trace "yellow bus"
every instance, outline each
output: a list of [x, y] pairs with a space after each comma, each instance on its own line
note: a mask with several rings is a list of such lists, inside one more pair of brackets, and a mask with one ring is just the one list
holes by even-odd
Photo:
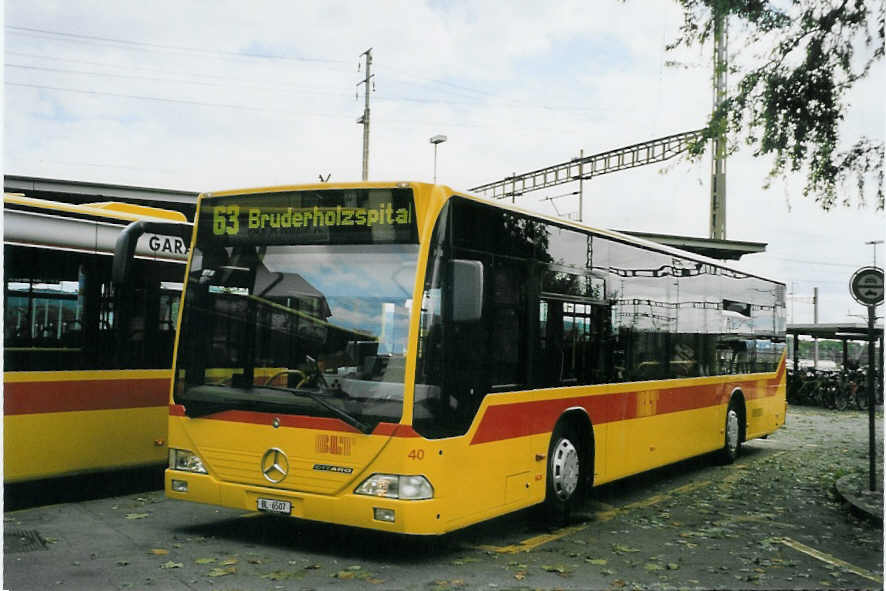
[[773, 433], [785, 421], [784, 284], [728, 268], [720, 262], [606, 230], [593, 229], [455, 192], [446, 186], [403, 182], [367, 182], [276, 187], [201, 194], [180, 316], [169, 412], [169, 466], [164, 479], [168, 498], [407, 534], [439, 534], [539, 503], [561, 520], [591, 487], [700, 454], [718, 451], [726, 462], [735, 458], [743, 441]]
[[163, 464], [167, 458], [166, 435], [174, 331], [187, 253], [187, 242], [179, 236], [150, 234], [133, 246], [133, 279], [129, 285], [112, 286], [112, 263], [117, 239], [130, 223], [140, 220], [177, 224], [190, 229], [182, 213], [131, 204], [108, 202], [77, 205], [4, 194], [4, 230], [4, 483], [10, 483], [128, 467]]

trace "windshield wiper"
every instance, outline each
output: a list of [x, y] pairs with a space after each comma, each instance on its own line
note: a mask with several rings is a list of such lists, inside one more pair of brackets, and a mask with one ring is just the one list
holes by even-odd
[[319, 404], [332, 412], [347, 423], [353, 426], [365, 434], [369, 434], [373, 428], [361, 421], [346, 411], [326, 401], [321, 397], [310, 391], [302, 388], [292, 388], [280, 386], [274, 386], [266, 385], [261, 388], [287, 392], [297, 395], [306, 397]]

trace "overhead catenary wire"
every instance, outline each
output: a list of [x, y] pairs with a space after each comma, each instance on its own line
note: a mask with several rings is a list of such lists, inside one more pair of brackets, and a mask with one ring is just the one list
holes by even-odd
[[[165, 103], [188, 105], [199, 107], [233, 109], [281, 115], [290, 120], [301, 120], [306, 115], [312, 115], [340, 120], [347, 115], [340, 113], [321, 113], [301, 110], [296, 115], [290, 110], [244, 105], [221, 103], [132, 94], [120, 93], [45, 85], [4, 81], [4, 86], [74, 93], [87, 95], [100, 96]], [[451, 127], [470, 128], [481, 128], [485, 125], [480, 123], [474, 124], [449, 121], [423, 119], [421, 123], [431, 125], [446, 125]], [[385, 124], [416, 126], [416, 120], [400, 119], [395, 118], [390, 119], [385, 118]]]
[[[347, 64], [351, 62], [342, 59], [280, 55], [249, 52], [214, 50], [117, 38], [11, 25], [4, 25], [7, 31], [14, 34], [43, 36], [55, 40], [110, 45], [126, 49], [135, 49], [145, 51], [161, 51], [176, 52], [204, 56], [228, 58], [242, 58], [275, 61], [293, 61], [305, 63], [334, 64]], [[582, 112], [599, 114], [599, 109], [569, 104], [540, 104], [512, 99], [503, 101], [490, 91], [473, 88], [446, 80], [417, 77], [413, 74], [395, 67], [393, 71], [399, 71], [413, 78], [403, 83], [413, 85], [416, 80], [422, 83], [446, 87], [459, 93], [460, 101], [442, 97], [426, 98], [380, 94], [376, 99], [382, 101], [427, 103], [432, 104], [436, 103], [469, 106], [479, 104], [491, 104], [498, 108]], [[31, 53], [31, 57], [42, 59], [65, 60], [54, 56], [36, 56]], [[207, 76], [203, 73], [180, 73], [187, 76]], [[124, 67], [108, 64], [107, 67]], [[6, 52], [11, 55], [18, 52]], [[97, 66], [97, 62], [89, 62]]]
[[[291, 111], [275, 110], [262, 107], [221, 103], [213, 103], [191, 100], [128, 94], [89, 90], [68, 88], [4, 81], [5, 86], [25, 87], [30, 88], [99, 96], [108, 96], [157, 102], [189, 105], [205, 107], [213, 107], [260, 112], [272, 112], [291, 115]], [[308, 114], [316, 116], [339, 119], [342, 115], [329, 113], [308, 113], [302, 112], [299, 114]]]
[[[211, 82], [186, 79], [167, 78], [118, 73], [100, 72], [92, 72], [81, 70], [70, 70], [62, 68], [55, 68], [7, 63], [3, 65], [8, 68], [21, 69], [34, 71], [93, 76], [101, 76], [125, 79], [143, 80], [157, 82], [168, 82], [178, 84], [184, 84], [224, 88], [230, 86], [230, 79], [227, 84], [218, 82]], [[287, 92], [296, 92], [329, 96], [339, 96], [343, 99], [347, 97], [346, 93], [307, 88], [293, 88]], [[280, 86], [264, 86], [245, 84], [238, 82], [238, 88], [250, 88], [280, 92]]]
[[[88, 76], [151, 81], [214, 87], [227, 87], [234, 83], [240, 88], [249, 88], [273, 91], [289, 88], [289, 92], [293, 92], [346, 98], [347, 94], [332, 89], [306, 88], [290, 83], [279, 83], [275, 86], [263, 86], [250, 81], [233, 79], [229, 76], [201, 74], [185, 72], [171, 72], [188, 78], [170, 78], [147, 76], [129, 73], [91, 71], [13, 63], [5, 63], [7, 68], [40, 72]], [[444, 97], [423, 98], [380, 93], [375, 100], [382, 102], [408, 102], [420, 104], [441, 104], [459, 106], [475, 106], [483, 103], [449, 99]], [[51, 59], [55, 61], [65, 61], [95, 65], [102, 67], [130, 68], [127, 64], [114, 65], [82, 60], [74, 60], [14, 52], [7, 52], [7, 55], [21, 55], [41, 59]], [[573, 106], [551, 107], [546, 105], [516, 104], [509, 104], [496, 107], [514, 110], [544, 110], [571, 111]], [[227, 84], [196, 80], [195, 77], [211, 78], [217, 80], [224, 80]], [[165, 71], [153, 68], [147, 70], [161, 73]]]
[[345, 64], [349, 62], [336, 59], [268, 54], [219, 50], [211, 50], [192, 47], [171, 45], [140, 41], [58, 31], [28, 27], [5, 25], [7, 31], [14, 34], [25, 34], [49, 36], [74, 41], [111, 44], [153, 50], [162, 50], [196, 54], [243, 58], [253, 58], [270, 60]]

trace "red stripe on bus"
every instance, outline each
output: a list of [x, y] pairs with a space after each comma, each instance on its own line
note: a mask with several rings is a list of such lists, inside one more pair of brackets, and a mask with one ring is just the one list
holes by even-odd
[[782, 356], [774, 381], [776, 386], [781, 382], [783, 377], [786, 370], [786, 352]]
[[571, 408], [581, 408], [586, 411], [592, 423], [596, 425], [636, 418], [640, 416], [650, 416], [709, 406], [718, 403], [720, 396], [717, 386], [676, 388], [667, 390], [651, 388], [647, 390], [591, 396], [585, 396], [489, 406], [470, 444], [477, 444], [549, 432], [561, 414]]
[[[724, 404], [734, 388], [741, 389], [746, 399], [760, 398], [774, 395], [784, 376], [785, 360], [783, 356], [774, 378], [727, 383], [660, 388], [652, 387], [628, 392], [488, 406], [471, 444], [476, 444], [541, 433], [550, 432], [557, 418], [567, 409], [577, 407], [585, 409], [594, 424], [604, 423], [689, 410]], [[228, 410], [202, 417], [207, 419], [270, 425], [276, 416], [282, 426], [354, 433], [360, 433], [356, 428], [336, 418], [313, 417], [237, 410]], [[372, 434], [396, 437], [421, 437], [411, 426], [382, 422], [377, 425]], [[169, 407], [169, 416], [186, 416], [185, 406], [172, 403]], [[760, 381], [765, 383], [758, 387]]]
[[646, 389], [627, 392], [515, 403], [489, 406], [486, 411], [471, 441], [471, 445], [549, 432], [562, 413], [571, 408], [581, 408], [586, 411], [591, 421], [595, 425], [647, 416], [654, 416], [726, 404], [734, 388], [740, 388], [747, 399], [756, 399], [775, 395], [784, 371], [780, 369], [774, 378], [765, 379], [763, 387], [758, 387], [758, 381], [750, 380], [741, 382], [667, 388], [650, 387]]
[[157, 406], [165, 406], [168, 400], [169, 378], [131, 379], [25, 382], [5, 382], [4, 387], [4, 414], [11, 415], [137, 408]]
[[[274, 417], [279, 420], [279, 426], [354, 433], [360, 433], [357, 429], [337, 418], [315, 417], [300, 415], [289, 415], [251, 411], [229, 410], [204, 416], [199, 418], [256, 424], [269, 425], [273, 424]], [[383, 435], [410, 438], [420, 436], [411, 426], [385, 422], [380, 422], [371, 433], [375, 435]], [[180, 404], [169, 404], [169, 416], [186, 417], [185, 406]]]
[[405, 425], [392, 423], [380, 422], [375, 428], [372, 433], [374, 435], [388, 435], [393, 437], [408, 438], [421, 437], [420, 434], [415, 431], [411, 425]]
[[319, 417], [313, 417], [301, 415], [293, 415], [237, 410], [226, 410], [220, 412], [200, 417], [206, 419], [265, 425], [272, 425], [275, 418], [279, 420], [279, 426], [355, 433], [359, 433], [359, 430], [337, 418]]

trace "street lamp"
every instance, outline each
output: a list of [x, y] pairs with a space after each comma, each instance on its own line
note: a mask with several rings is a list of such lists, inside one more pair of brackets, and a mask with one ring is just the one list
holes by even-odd
[[874, 260], [873, 266], [876, 267], [877, 255], [877, 249], [878, 245], [885, 243], [883, 240], [875, 240], [873, 241], [868, 241], [864, 243], [867, 245], [873, 246], [873, 262]]
[[437, 145], [446, 141], [447, 141], [447, 136], [443, 135], [436, 135], [431, 137], [429, 141], [434, 145], [434, 174], [433, 176], [434, 180], [434, 184], [436, 184], [437, 153]]

